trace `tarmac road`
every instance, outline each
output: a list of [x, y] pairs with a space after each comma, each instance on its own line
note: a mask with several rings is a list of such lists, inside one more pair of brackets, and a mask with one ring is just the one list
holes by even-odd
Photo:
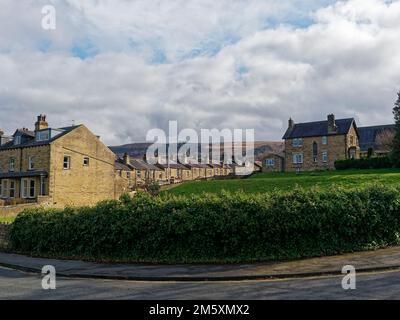
[[56, 299], [60, 300], [79, 299], [120, 299], [161, 300], [189, 299], [198, 300], [249, 300], [304, 299], [308, 300], [323, 299], [400, 299], [400, 271], [364, 274], [357, 275], [356, 290], [343, 290], [341, 285], [342, 277], [338, 276], [299, 279], [264, 281], [216, 282], [145, 282], [114, 280], [57, 278], [56, 290], [44, 290], [41, 286], [42, 279], [41, 275], [22, 272], [0, 267], [0, 299], [21, 299], [25, 300], [38, 299]]

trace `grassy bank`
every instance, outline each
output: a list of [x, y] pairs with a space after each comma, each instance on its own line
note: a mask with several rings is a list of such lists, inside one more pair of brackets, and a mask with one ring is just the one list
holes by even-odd
[[15, 217], [0, 217], [0, 223], [12, 223], [15, 219]]
[[262, 193], [276, 191], [288, 191], [293, 190], [297, 186], [309, 190], [314, 187], [318, 187], [322, 190], [330, 190], [337, 187], [346, 188], [363, 187], [381, 184], [388, 186], [395, 186], [400, 185], [400, 169], [382, 169], [378, 170], [356, 170], [336, 171], [314, 172], [306, 172], [298, 174], [294, 173], [262, 173], [256, 174], [247, 179], [227, 180], [197, 181], [188, 182], [169, 190], [163, 192], [164, 194], [175, 195], [190, 195], [204, 193], [220, 193], [224, 190], [232, 192], [242, 191], [248, 193]]

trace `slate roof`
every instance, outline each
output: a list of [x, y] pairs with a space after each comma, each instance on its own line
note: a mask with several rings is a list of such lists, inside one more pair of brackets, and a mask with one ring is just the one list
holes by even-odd
[[186, 164], [185, 166], [191, 168], [204, 168], [209, 169], [210, 167], [206, 164], [196, 163], [198, 164], [194, 164], [188, 163], [190, 164]]
[[355, 124], [354, 118], [349, 118], [347, 119], [337, 119], [335, 122], [338, 129], [335, 133], [328, 133], [328, 120], [315, 122], [301, 123], [295, 124], [293, 129], [291, 130], [288, 129], [282, 139], [289, 139], [309, 137], [315, 137], [333, 135], [343, 135], [348, 133], [353, 123]]
[[14, 136], [18, 134], [19, 134], [31, 137], [35, 137], [35, 132], [33, 131], [31, 131], [27, 129], [17, 129], [15, 133], [12, 135]]
[[159, 164], [155, 165], [158, 166], [160, 168], [165, 169], [169, 167], [169, 168], [173, 169], [190, 170], [189, 168], [179, 163], [170, 163], [172, 164], [167, 165], [169, 164]]
[[387, 130], [395, 130], [395, 126], [394, 124], [392, 125], [381, 125], [377, 126], [361, 127], [358, 128], [359, 135], [359, 139], [360, 147], [361, 151], [368, 151], [369, 148], [373, 148], [375, 150], [377, 149], [376, 140], [377, 136], [381, 133]]
[[37, 177], [42, 176], [47, 177], [48, 173], [45, 171], [29, 171], [27, 172], [12, 172], [0, 173], [0, 179], [7, 179], [20, 178]]
[[215, 168], [220, 168], [224, 167], [220, 164], [210, 163], [212, 164], [208, 164], [210, 167]]
[[120, 160], [122, 159], [119, 159], [115, 161], [115, 168], [116, 170], [131, 171], [132, 169], [127, 165]]
[[52, 142], [60, 138], [66, 134], [77, 128], [81, 126], [82, 125], [78, 125], [74, 126], [66, 127], [62, 128], [58, 128], [61, 130], [65, 130], [63, 132], [47, 141], [39, 141], [39, 142], [34, 139], [34, 135], [27, 141], [20, 143], [22, 144], [14, 145], [14, 141], [10, 141], [1, 146], [0, 147], [0, 151], [4, 150], [17, 149], [29, 147], [41, 146], [50, 144]]
[[141, 159], [133, 159], [130, 161], [130, 165], [135, 169], [140, 170], [152, 170], [161, 171], [161, 169], [154, 165], [148, 163]]

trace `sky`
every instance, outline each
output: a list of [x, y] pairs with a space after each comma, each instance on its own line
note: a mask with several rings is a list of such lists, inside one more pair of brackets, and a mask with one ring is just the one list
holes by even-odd
[[[392, 109], [400, 87], [400, 1], [366, 0], [332, 1], [302, 0], [94, 0], [0, 0], [0, 129], [11, 135], [16, 128], [32, 128], [38, 114], [46, 114], [50, 126], [59, 127], [82, 122], [110, 146], [144, 141], [148, 130], [155, 128], [167, 129], [169, 120], [178, 120], [179, 129], [254, 129], [257, 140], [281, 140], [290, 116], [297, 122], [324, 120], [330, 112], [338, 118], [354, 117], [359, 126], [393, 123]], [[56, 10], [56, 30], [47, 30], [42, 27], [44, 5], [53, 5]]]

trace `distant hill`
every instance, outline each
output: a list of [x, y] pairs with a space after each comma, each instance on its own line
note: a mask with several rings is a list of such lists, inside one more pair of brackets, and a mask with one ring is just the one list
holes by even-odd
[[[143, 158], [146, 153], [146, 151], [151, 144], [152, 143], [134, 143], [118, 146], [111, 146], [110, 149], [116, 154], [121, 157], [127, 152], [131, 157], [136, 158]], [[254, 151], [256, 159], [260, 159], [263, 154], [272, 152], [275, 153], [279, 153], [283, 152], [284, 148], [283, 142], [267, 141], [256, 141], [254, 145], [255, 148]], [[214, 145], [213, 148], [217, 148], [219, 145]], [[219, 146], [221, 149], [222, 154], [223, 146]], [[183, 144], [178, 144], [178, 149], [181, 145]]]

